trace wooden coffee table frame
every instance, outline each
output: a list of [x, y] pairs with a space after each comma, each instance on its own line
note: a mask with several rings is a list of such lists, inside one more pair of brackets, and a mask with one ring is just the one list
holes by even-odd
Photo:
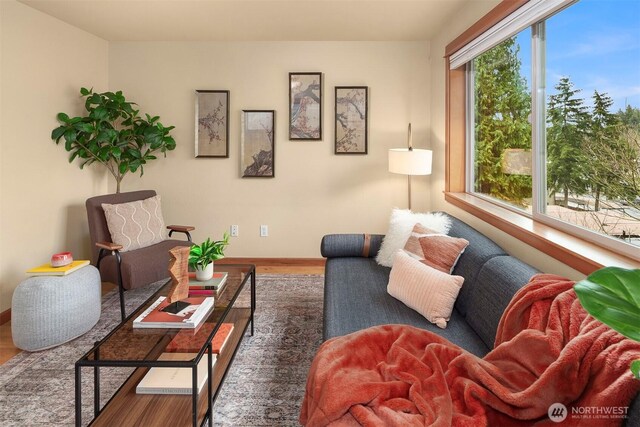
[[[212, 427], [212, 408], [247, 328], [251, 325], [250, 333], [254, 335], [254, 313], [256, 305], [256, 282], [254, 265], [220, 265], [218, 271], [230, 271], [228, 281], [235, 280], [235, 283], [227, 283], [220, 298], [216, 297], [215, 307], [207, 321], [214, 321], [216, 325], [196, 357], [190, 361], [162, 361], [156, 360], [175, 334], [184, 329], [167, 329], [164, 337], [155, 329], [148, 331], [157, 331], [153, 338], [162, 337], [150, 347], [151, 351], [139, 360], [110, 359], [106, 360], [100, 358], [101, 349], [118, 334], [125, 335], [135, 333], [144, 334], [145, 330], [137, 329], [133, 330], [131, 326], [134, 319], [159, 296], [166, 294], [169, 287], [167, 283], [144, 303], [75, 363], [75, 418], [76, 426], [82, 426], [82, 367], [93, 367], [94, 395], [94, 418], [90, 426], [141, 425], [202, 426], [207, 424]], [[150, 367], [180, 367], [192, 369], [192, 395], [163, 394], [136, 394], [136, 387]], [[102, 367], [131, 367], [136, 368], [104, 406], [100, 409], [100, 371]], [[218, 357], [213, 370], [211, 364], [211, 340], [222, 323], [234, 323], [234, 328], [223, 352]], [[209, 358], [207, 386], [197, 394], [197, 366], [203, 356]], [[251, 288], [251, 307], [234, 307], [237, 298], [250, 278]], [[231, 272], [240, 273], [241, 278], [233, 279]]]

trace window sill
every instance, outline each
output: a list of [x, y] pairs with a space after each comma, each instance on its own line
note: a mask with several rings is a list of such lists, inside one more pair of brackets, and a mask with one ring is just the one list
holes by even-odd
[[527, 244], [560, 261], [568, 266], [585, 274], [589, 274], [594, 271], [605, 266], [618, 266], [624, 268], [635, 269], [640, 268], [639, 262], [549, 226], [486, 201], [467, 193], [459, 193], [445, 192], [445, 200], [459, 208], [464, 210]]

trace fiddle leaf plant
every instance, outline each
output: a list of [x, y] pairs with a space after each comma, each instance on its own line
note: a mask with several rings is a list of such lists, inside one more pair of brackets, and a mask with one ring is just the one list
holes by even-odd
[[70, 153], [69, 162], [73, 162], [77, 158], [81, 159], [80, 168], [96, 162], [102, 164], [116, 180], [116, 192], [120, 193], [120, 184], [125, 175], [130, 172], [134, 173], [140, 170], [140, 177], [144, 172], [144, 165], [157, 158], [154, 153], [161, 152], [166, 158], [166, 152], [175, 149], [176, 143], [170, 132], [175, 126], [163, 126], [158, 117], [147, 114], [141, 118], [136, 103], [127, 101], [121, 91], [115, 92], [94, 93], [92, 89], [81, 88], [80, 93], [85, 100], [86, 116], [71, 117], [62, 111], [56, 116], [61, 125], [52, 131], [51, 138], [58, 144], [63, 141], [65, 149]]
[[[640, 269], [630, 270], [617, 267], [605, 267], [593, 273], [583, 280], [574, 285], [574, 289], [582, 305], [588, 313], [598, 320], [630, 339], [640, 342]], [[640, 360], [636, 360], [631, 365], [631, 369], [635, 377], [640, 379]]]
[[189, 266], [195, 269], [203, 270], [207, 265], [216, 260], [224, 258], [224, 249], [229, 243], [229, 235], [225, 232], [222, 240], [216, 241], [212, 241], [208, 237], [201, 245], [191, 245], [189, 257]]

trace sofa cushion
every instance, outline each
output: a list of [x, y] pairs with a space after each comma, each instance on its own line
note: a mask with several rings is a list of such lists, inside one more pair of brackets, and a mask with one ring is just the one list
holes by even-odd
[[532, 276], [540, 272], [527, 264], [511, 256], [499, 256], [491, 259], [484, 265], [479, 274], [468, 298], [468, 308], [466, 316], [466, 320], [482, 339], [488, 348], [493, 348], [495, 340], [497, 328], [502, 315], [513, 296], [518, 290], [528, 283]]
[[443, 329], [447, 326], [457, 296], [464, 280], [461, 276], [453, 276], [424, 264], [402, 251], [398, 251], [395, 257], [387, 288], [388, 293], [422, 315], [433, 324]]
[[479, 272], [483, 265], [490, 259], [497, 256], [503, 256], [507, 255], [502, 248], [470, 226], [454, 217], [450, 217], [452, 221], [452, 226], [448, 234], [452, 236], [466, 239], [469, 243], [464, 253], [460, 258], [453, 271], [452, 274], [464, 277], [465, 281], [458, 297], [455, 307], [465, 316], [468, 310], [470, 294], [475, 284]]
[[446, 234], [450, 227], [450, 217], [442, 212], [430, 213], [414, 213], [408, 210], [393, 209], [390, 219], [388, 231], [384, 238], [376, 259], [379, 264], [383, 266], [391, 267], [393, 263], [393, 259], [397, 251], [403, 248], [409, 237], [415, 224], [419, 223], [428, 228], [440, 233]]
[[162, 213], [160, 196], [157, 195], [147, 199], [117, 204], [111, 204], [103, 203], [102, 205], [112, 242], [122, 246], [121, 252], [124, 252], [149, 246], [161, 242], [167, 238], [167, 233]]
[[328, 259], [325, 270], [324, 331], [324, 340], [354, 332], [372, 326], [386, 324], [406, 324], [426, 329], [446, 338], [452, 342], [479, 356], [483, 356], [490, 350], [468, 324], [458, 311], [454, 309], [447, 327], [443, 330], [430, 323], [418, 313], [410, 309], [387, 293], [387, 285], [389, 278], [390, 268], [379, 266], [372, 258], [346, 258]]

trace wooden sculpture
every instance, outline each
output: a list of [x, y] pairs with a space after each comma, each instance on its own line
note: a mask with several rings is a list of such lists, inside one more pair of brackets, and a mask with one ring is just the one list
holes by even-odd
[[179, 303], [188, 297], [189, 289], [188, 263], [190, 248], [185, 246], [178, 246], [173, 248], [169, 252], [171, 258], [169, 266], [169, 273], [171, 277], [171, 287], [167, 296], [167, 302], [171, 304], [164, 311], [178, 312], [190, 304], [186, 303]]

